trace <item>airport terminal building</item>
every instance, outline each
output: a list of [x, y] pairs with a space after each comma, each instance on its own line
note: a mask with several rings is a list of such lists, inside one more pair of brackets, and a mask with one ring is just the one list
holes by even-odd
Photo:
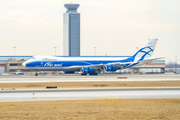
[[22, 63], [31, 58], [33, 56], [0, 56], [0, 73], [7, 73], [14, 72], [18, 70], [22, 70], [24, 72], [31, 71], [33, 70], [28, 69], [23, 66], [22, 67]]
[[[20, 70], [24, 72], [34, 72], [33, 70], [26, 68], [23, 65], [22, 67], [22, 63], [34, 56], [0, 56], [0, 73], [12, 73], [18, 70]], [[143, 65], [136, 66], [130, 69], [126, 69], [118, 70], [114, 73], [119, 74], [117, 73], [122, 74], [156, 74], [165, 73], [165, 60], [156, 60], [151, 63], [147, 63]], [[125, 56], [80, 56], [83, 57], [90, 57], [88, 58], [97, 57], [106, 57], [121, 58]], [[58, 56], [61, 57], [70, 57], [68, 56]]]
[[142, 64], [144, 65], [134, 66], [133, 68], [129, 69], [123, 69], [116, 72], [118, 73], [127, 74], [131, 73], [132, 74], [156, 74], [165, 73], [165, 60], [157, 60], [155, 61], [154, 61], [150, 63]]

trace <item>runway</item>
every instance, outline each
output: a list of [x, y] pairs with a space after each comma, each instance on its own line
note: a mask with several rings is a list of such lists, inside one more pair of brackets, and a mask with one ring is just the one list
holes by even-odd
[[[1, 90], [0, 93], [0, 102], [8, 102], [27, 101], [40, 101], [59, 100], [92, 100], [97, 99], [95, 100], [102, 99], [152, 99], [171, 98], [180, 98], [180, 87], [172, 87], [174, 88], [164, 87], [155, 88], [151, 87], [153, 88], [113, 88], [93, 89], [65, 89], [45, 90]], [[34, 96], [33, 94], [34, 92]]]
[[179, 74], [171, 75], [165, 74], [147, 75], [138, 75], [114, 74], [109, 74], [94, 76], [82, 76], [74, 74], [75, 75], [62, 75], [48, 76], [50, 75], [44, 76], [31, 76], [26, 75], [16, 76], [17, 75], [3, 76], [1, 74], [0, 79], [0, 83], [24, 83], [41, 82], [84, 82], [103, 81], [165, 81], [176, 80], [180, 80], [180, 76]]

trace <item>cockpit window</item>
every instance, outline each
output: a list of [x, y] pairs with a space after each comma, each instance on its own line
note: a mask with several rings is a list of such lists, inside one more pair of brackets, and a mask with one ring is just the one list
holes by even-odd
[[35, 59], [35, 57], [30, 58], [33, 59]]

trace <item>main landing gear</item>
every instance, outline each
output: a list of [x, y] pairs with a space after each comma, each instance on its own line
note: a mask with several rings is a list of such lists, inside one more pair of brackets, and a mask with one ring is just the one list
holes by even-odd
[[[89, 73], [89, 75], [98, 75], [98, 73], [96, 72], [92, 73]], [[83, 74], [83, 73], [80, 75], [86, 75], [88, 74]]]
[[36, 70], [35, 76], [38, 76], [38, 74]]

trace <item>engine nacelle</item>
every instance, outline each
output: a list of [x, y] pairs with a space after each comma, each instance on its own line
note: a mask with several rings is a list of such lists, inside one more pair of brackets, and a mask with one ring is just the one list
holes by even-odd
[[105, 70], [108, 71], [116, 71], [117, 70], [117, 66], [115, 65], [105, 65]]
[[89, 74], [94, 74], [94, 68], [93, 67], [89, 67]]
[[82, 74], [84, 75], [88, 74], [89, 70], [88, 67], [82, 67], [81, 70]]
[[105, 65], [105, 70], [108, 71], [112, 71], [112, 66], [110, 65]]
[[97, 71], [96, 73], [93, 67], [82, 67], [81, 70], [82, 74], [81, 72], [81, 75], [88, 75], [86, 74], [93, 75], [98, 75]]
[[112, 71], [116, 71], [117, 70], [117, 66], [116, 65], [112, 65]]

